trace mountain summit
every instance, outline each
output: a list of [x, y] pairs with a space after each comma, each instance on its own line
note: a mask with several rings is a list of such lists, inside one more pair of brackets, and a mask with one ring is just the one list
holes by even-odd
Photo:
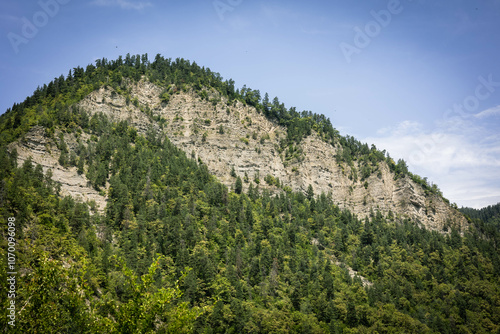
[[[260, 91], [244, 87], [240, 90], [234, 88], [234, 81], [224, 81], [218, 74], [182, 59], [174, 61], [157, 57], [153, 63], [148, 63], [146, 56], [128, 56], [111, 62], [103, 59], [85, 69], [77, 68], [66, 78], [60, 77], [43, 89], [36, 90], [33, 100], [39, 99], [41, 95], [56, 95], [67, 90], [68, 85], [77, 84], [79, 91], [84, 91], [69, 108], [70, 113], [76, 110], [83, 111], [90, 117], [103, 115], [113, 122], [126, 121], [142, 134], [152, 131], [165, 135], [179, 148], [206, 164], [210, 172], [228, 187], [233, 188], [238, 177], [243, 180], [242, 188], [245, 192], [250, 185], [276, 193], [285, 190], [330, 194], [334, 203], [364, 218], [377, 211], [395, 217], [405, 217], [429, 229], [443, 231], [453, 226], [461, 231], [468, 222], [443, 196], [436, 185], [430, 185], [425, 179], [411, 173], [402, 159], [395, 163], [386, 152], [360, 142], [349, 136], [341, 136], [326, 117], [306, 111], [297, 112], [295, 108], [286, 108], [277, 97], [270, 101], [268, 95], [261, 97]], [[57, 169], [55, 180], [61, 182], [64, 193], [87, 200], [96, 200], [101, 208], [105, 205], [106, 196], [98, 197], [96, 192], [83, 186], [85, 180], [69, 168], [60, 168], [56, 162], [61, 152], [54, 146], [49, 156], [44, 148], [47, 144], [36, 128], [26, 133], [28, 141], [11, 144], [18, 150], [20, 162], [30, 156], [44, 167]], [[64, 139], [72, 146], [65, 154], [69, 156], [78, 148], [77, 137], [66, 134]], [[46, 112], [34, 116], [41, 126], [53, 117]], [[121, 69], [110, 75], [105, 73], [115, 68]], [[81, 84], [80, 76], [92, 83]]]
[[500, 331], [500, 232], [496, 205], [484, 211], [456, 210], [428, 180], [411, 173], [402, 159], [396, 162], [384, 151], [339, 134], [327, 117], [287, 107], [277, 99], [250, 88], [235, 89], [233, 80], [223, 80], [219, 74], [182, 59], [128, 55], [112, 61], [102, 59], [84, 69], [79, 67], [39, 88], [23, 102], [15, 105], [0, 117], [0, 209], [1, 231], [0, 278], [10, 284], [1, 286], [4, 313], [2, 326], [15, 332], [136, 333], [396, 333], [495, 333]]

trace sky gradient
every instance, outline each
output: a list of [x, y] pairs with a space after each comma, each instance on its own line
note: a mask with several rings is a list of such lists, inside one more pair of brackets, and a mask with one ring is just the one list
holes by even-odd
[[244, 85], [279, 98], [285, 105], [326, 115], [340, 132], [385, 149], [396, 159], [404, 158], [412, 171], [437, 184], [447, 198], [459, 205], [478, 208], [500, 202], [500, 0], [449, 0], [445, 1], [407, 0], [373, 1], [358, 3], [337, 0], [319, 1], [192, 0], [188, 1], [124, 0], [52, 0], [30, 1], [5, 0], [0, 3], [0, 113], [30, 95], [35, 89], [77, 66], [83, 67], [99, 58], [116, 59], [119, 55], [148, 53], [151, 60], [158, 53], [171, 58], [183, 57], [219, 73], [226, 79], [233, 78], [239, 88]]

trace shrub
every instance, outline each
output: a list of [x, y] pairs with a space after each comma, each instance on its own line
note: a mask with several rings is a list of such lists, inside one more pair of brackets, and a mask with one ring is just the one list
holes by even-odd
[[161, 102], [167, 104], [170, 100], [170, 94], [168, 92], [164, 92], [160, 97]]

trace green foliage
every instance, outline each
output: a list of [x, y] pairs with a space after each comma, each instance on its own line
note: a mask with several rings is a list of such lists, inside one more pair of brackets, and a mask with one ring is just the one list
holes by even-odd
[[203, 90], [199, 92], [199, 95], [202, 100], [208, 100], [208, 94], [206, 90]]
[[[58, 331], [48, 319], [56, 319], [59, 327], [66, 331], [97, 332], [208, 332], [266, 332], [279, 331], [324, 333], [330, 330], [360, 332], [464, 332], [472, 328], [477, 332], [493, 332], [499, 328], [500, 292], [498, 283], [500, 263], [493, 244], [472, 234], [461, 235], [453, 229], [449, 237], [422, 229], [408, 221], [401, 220], [391, 223], [378, 212], [363, 222], [347, 211], [340, 211], [324, 193], [316, 197], [311, 185], [305, 194], [288, 191], [275, 196], [258, 192], [250, 183], [248, 196], [240, 190], [241, 178], [236, 179], [235, 193], [231, 193], [207, 173], [206, 166], [189, 159], [166, 139], [154, 135], [134, 136], [134, 146], [127, 125], [109, 123], [96, 143], [90, 142], [84, 151], [96, 152], [95, 161], [109, 155], [109, 201], [105, 216], [90, 216], [85, 205], [81, 207], [71, 199], [58, 199], [50, 179], [28, 161], [20, 168], [15, 167], [13, 154], [2, 151], [2, 177], [9, 186], [2, 218], [15, 214], [19, 222], [37, 221], [20, 229], [31, 245], [22, 249], [22, 267], [34, 269], [22, 280], [31, 284], [20, 288], [20, 301], [26, 305], [19, 319], [20, 328], [30, 331]], [[345, 268], [334, 265], [334, 257], [346, 263], [371, 281], [373, 285], [363, 288], [360, 280], [350, 278]], [[104, 221], [107, 229], [97, 238], [96, 230]], [[107, 151], [109, 140], [115, 149]], [[37, 228], [38, 238], [32, 239]]]
[[260, 174], [258, 170], [257, 170], [255, 174], [254, 175], [254, 182], [257, 184], [261, 183], [260, 182]]
[[62, 151], [61, 152], [58, 161], [61, 166], [66, 167], [69, 165], [68, 157], [66, 152]]
[[77, 263], [71, 262], [70, 267], [66, 269], [61, 261], [50, 258], [47, 253], [40, 249], [38, 254], [32, 254], [30, 249], [25, 255], [37, 263], [25, 263], [29, 273], [22, 278], [23, 285], [18, 287], [19, 294], [17, 300], [18, 308], [16, 327], [26, 332], [42, 332], [47, 333], [52, 332], [90, 332], [93, 320], [89, 309], [84, 300], [90, 296], [85, 278], [86, 263], [84, 258]]
[[[172, 95], [182, 91], [194, 90], [203, 100], [210, 100], [216, 106], [224, 96], [229, 107], [236, 100], [254, 107], [272, 121], [284, 126], [287, 132], [277, 148], [279, 153], [285, 152], [285, 162], [300, 161], [304, 160], [304, 154], [298, 146], [301, 140], [314, 132], [324, 141], [338, 148], [336, 157], [337, 163], [351, 165], [353, 161], [362, 161], [360, 172], [361, 181], [376, 171], [380, 176], [379, 163], [386, 162], [398, 178], [408, 175], [430, 194], [442, 195], [437, 187], [429, 186], [427, 182], [409, 172], [404, 161], [398, 161], [398, 165], [383, 151], [379, 151], [374, 145], [370, 147], [349, 136], [341, 136], [325, 116], [306, 111], [298, 112], [295, 107], [286, 108], [276, 96], [271, 102], [267, 92], [262, 99], [260, 91], [243, 86], [240, 90], [235, 88], [233, 79], [223, 80], [219, 73], [214, 72], [193, 62], [180, 58], [174, 60], [157, 55], [152, 62], [146, 55], [128, 55], [114, 60], [100, 59], [85, 68], [76, 67], [66, 77], [62, 76], [39, 88], [22, 103], [16, 104], [0, 117], [0, 144], [8, 143], [20, 137], [34, 124], [39, 124], [53, 131], [53, 127], [59, 125], [73, 130], [76, 124], [81, 124], [83, 129], [88, 126], [88, 115], [79, 112], [75, 104], [92, 91], [104, 85], [110, 84], [114, 89], [113, 93], [125, 96], [127, 102], [139, 106], [137, 97], [131, 96], [127, 88], [127, 82], [137, 82], [143, 78], [163, 88], [160, 99], [163, 103], [168, 103]], [[267, 134], [260, 139], [261, 145], [269, 138]], [[67, 165], [66, 158], [63, 153], [60, 161]], [[174, 121], [182, 120], [182, 116], [176, 116]], [[224, 130], [220, 127], [218, 132], [222, 135]], [[252, 138], [256, 139], [256, 134], [252, 134]], [[251, 125], [251, 118], [246, 121]], [[226, 107], [228, 115], [230, 109]]]
[[264, 179], [264, 181], [269, 185], [273, 185], [277, 187], [280, 187], [281, 185], [279, 178], [276, 178], [269, 174], [268, 173]]
[[[396, 332], [419, 333], [494, 333], [500, 330], [500, 281], [499, 222], [496, 207], [483, 212], [467, 211], [473, 226], [469, 231], [458, 231], [451, 227], [447, 235], [423, 229], [413, 222], [378, 212], [363, 220], [335, 205], [330, 194], [315, 194], [311, 184], [304, 193], [288, 189], [275, 195], [259, 190], [260, 176], [256, 173], [244, 194], [242, 180], [236, 174], [234, 193], [209, 174], [207, 165], [189, 158], [160, 133], [151, 129], [142, 136], [126, 122], [114, 123], [101, 114], [89, 115], [73, 104], [109, 80], [118, 88], [126, 80], [137, 81], [143, 77], [162, 86], [172, 95], [181, 89], [193, 89], [207, 99], [219, 94], [231, 101], [239, 100], [256, 108], [278, 124], [287, 126], [287, 132], [278, 147], [287, 159], [301, 159], [299, 142], [314, 131], [322, 138], [338, 148], [336, 159], [364, 181], [378, 170], [377, 164], [385, 160], [396, 177], [410, 177], [430, 193], [439, 194], [438, 188], [411, 174], [403, 160], [395, 162], [383, 152], [337, 133], [326, 118], [308, 112], [298, 113], [291, 107], [288, 111], [276, 97], [271, 103], [267, 94], [260, 103], [260, 92], [244, 87], [241, 91], [235, 90], [233, 80], [223, 81], [218, 74], [182, 59], [172, 61], [158, 56], [150, 63], [146, 56], [129, 56], [113, 61], [101, 60], [85, 69], [75, 68], [67, 78], [58, 78], [0, 117], [0, 214], [2, 238], [0, 242], [0, 280], [6, 281], [6, 218], [15, 216], [18, 245], [18, 332], [142, 333], [147, 332], [247, 333], [270, 332], [355, 333]], [[81, 143], [69, 159], [97, 190], [109, 185], [106, 212], [90, 214], [88, 205], [61, 195], [50, 174], [28, 160], [18, 167], [16, 151], [7, 151], [5, 144], [19, 137], [40, 121], [52, 136], [59, 131], [80, 131], [92, 139]], [[364, 287], [360, 278], [351, 278], [347, 265], [373, 283]], [[268, 175], [264, 179], [268, 184], [281, 185], [278, 179]], [[59, 136], [59, 150], [68, 154], [63, 138]], [[7, 292], [5, 285], [0, 285], [0, 293], [5, 296]]]
[[234, 187], [236, 195], [237, 194], [241, 194], [243, 185], [242, 186], [242, 181], [240, 177], [238, 176], [235, 182], [235, 187]]
[[[179, 288], [179, 279], [172, 288], [158, 287], [154, 284], [155, 276], [160, 268], [161, 255], [150, 266], [147, 273], [138, 278], [134, 272], [127, 267], [123, 260], [119, 261], [120, 270], [125, 280], [125, 288], [130, 291], [127, 300], [121, 303], [116, 303], [112, 300], [99, 305], [97, 309], [110, 310], [112, 318], [117, 320], [109, 329], [109, 322], [98, 319], [102, 322], [96, 326], [101, 327], [101, 331], [105, 329], [119, 333], [173, 332], [190, 333], [194, 324], [194, 320], [204, 312], [210, 310], [209, 306], [197, 307], [190, 307], [188, 303], [181, 301], [182, 293]], [[181, 274], [180, 280], [186, 279], [187, 271]]]
[[165, 92], [161, 94], [160, 98], [161, 102], [166, 104], [170, 101], [170, 97], [171, 98], [169, 93], [167, 92]]
[[311, 184], [309, 184], [306, 192], [306, 197], [310, 200], [312, 200], [314, 197], [314, 192], [313, 188]]

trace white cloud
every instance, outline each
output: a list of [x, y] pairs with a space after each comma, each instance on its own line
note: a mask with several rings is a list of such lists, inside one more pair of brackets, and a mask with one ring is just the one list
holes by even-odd
[[379, 149], [386, 149], [395, 160], [402, 158], [407, 161], [411, 171], [424, 177], [428, 177], [430, 181], [437, 184], [443, 192], [444, 196], [452, 201], [464, 206], [481, 207], [500, 202], [500, 137], [491, 131], [465, 121], [457, 127], [438, 127], [432, 131], [424, 131], [422, 125], [416, 122], [406, 121], [394, 127], [385, 128], [377, 132], [377, 136], [363, 139], [370, 144], [374, 143]]
[[118, 6], [122, 9], [126, 9], [141, 10], [147, 7], [148, 7], [152, 6], [151, 2], [147, 1], [122, 0], [96, 0], [91, 3], [98, 6]]
[[500, 114], [500, 105], [495, 107], [494, 107], [483, 111], [475, 115], [476, 118], [480, 118], [480, 119], [492, 116], [499, 116]]

